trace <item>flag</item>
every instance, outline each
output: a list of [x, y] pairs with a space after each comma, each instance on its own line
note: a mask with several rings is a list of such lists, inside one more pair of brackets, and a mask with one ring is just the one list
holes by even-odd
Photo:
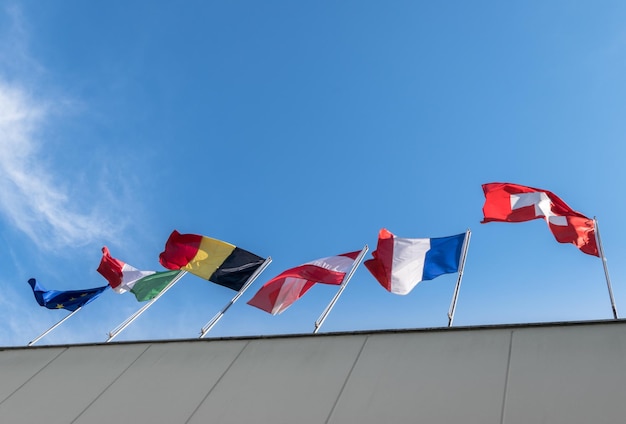
[[70, 311], [74, 311], [92, 301], [96, 298], [109, 287], [108, 285], [82, 290], [71, 290], [67, 291], [47, 290], [40, 285], [33, 277], [27, 281], [32, 288], [36, 300], [40, 305], [49, 309], [65, 309]]
[[185, 270], [195, 275], [238, 292], [248, 279], [258, 267], [262, 265], [265, 259], [226, 242], [195, 234], [181, 234], [174, 230], [166, 242], [165, 249], [159, 256], [159, 261], [165, 268], [173, 270]]
[[163, 289], [169, 285], [174, 278], [180, 274], [180, 271], [170, 271], [160, 272], [139, 270], [132, 266], [118, 259], [111, 257], [109, 250], [106, 246], [102, 248], [103, 255], [99, 266], [97, 270], [109, 283], [113, 290], [121, 294], [129, 291], [133, 293], [138, 301], [145, 301], [150, 300], [157, 296]]
[[599, 256], [595, 233], [595, 224], [593, 220], [575, 211], [556, 195], [549, 191], [510, 183], [491, 183], [482, 185], [485, 197], [485, 202], [483, 208], [484, 220], [480, 223], [494, 222], [522, 222], [537, 219], [544, 219], [557, 241], [561, 243], [571, 243], [578, 247], [584, 253], [595, 256]]
[[170, 271], [156, 272], [141, 279], [135, 282], [131, 290], [131, 291], [135, 296], [139, 302], [151, 300], [164, 290], [169, 284], [179, 276], [182, 271], [178, 270]]
[[316, 283], [335, 285], [340, 285], [343, 281], [346, 274], [351, 268], [360, 251], [357, 251], [315, 260], [285, 271], [268, 281], [247, 303], [274, 315], [281, 313], [302, 296]]
[[135, 283], [144, 277], [154, 274], [156, 271], [142, 271], [118, 259], [111, 257], [109, 250], [105, 245], [102, 249], [103, 255], [97, 271], [106, 279], [113, 290], [121, 294], [132, 290]]
[[433, 238], [400, 238], [383, 228], [379, 233], [377, 248], [372, 254], [373, 258], [364, 262], [365, 266], [381, 285], [391, 293], [402, 295], [408, 294], [419, 282], [433, 279], [443, 274], [457, 272], [459, 267], [465, 233], [447, 237]]

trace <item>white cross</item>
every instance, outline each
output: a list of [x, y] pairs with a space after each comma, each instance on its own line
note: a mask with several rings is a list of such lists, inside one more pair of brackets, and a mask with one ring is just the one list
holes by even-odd
[[548, 196], [545, 192], [533, 192], [529, 193], [525, 193], [513, 194], [510, 196], [511, 210], [513, 210], [533, 205], [535, 209], [535, 217], [545, 217], [546, 221], [554, 225], [567, 226], [567, 220], [564, 216], [557, 215], [552, 212], [552, 203]]

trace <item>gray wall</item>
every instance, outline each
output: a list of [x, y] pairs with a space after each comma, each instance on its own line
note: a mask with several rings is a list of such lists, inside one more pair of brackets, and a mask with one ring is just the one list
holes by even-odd
[[598, 322], [343, 334], [209, 340], [196, 340], [18, 348], [0, 350], [0, 423], [330, 423], [444, 423], [483, 424], [576, 423], [593, 424], [626, 422], [626, 321]]

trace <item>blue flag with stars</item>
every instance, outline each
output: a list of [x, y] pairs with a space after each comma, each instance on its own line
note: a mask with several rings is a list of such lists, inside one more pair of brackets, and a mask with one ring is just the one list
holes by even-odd
[[32, 288], [35, 298], [39, 305], [51, 309], [65, 309], [70, 311], [74, 311], [90, 302], [99, 296], [105, 290], [111, 286], [107, 285], [83, 290], [71, 290], [65, 291], [51, 290], [47, 290], [37, 283], [36, 279], [32, 278], [27, 281]]

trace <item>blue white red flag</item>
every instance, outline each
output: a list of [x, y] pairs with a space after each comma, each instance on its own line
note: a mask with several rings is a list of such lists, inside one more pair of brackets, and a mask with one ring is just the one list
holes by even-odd
[[403, 238], [397, 237], [386, 229], [380, 229], [377, 250], [372, 252], [373, 259], [368, 260], [363, 263], [381, 285], [391, 293], [402, 295], [408, 294], [420, 281], [431, 280], [443, 274], [457, 272], [459, 267], [463, 244], [466, 237], [465, 233], [447, 237], [435, 238]]

